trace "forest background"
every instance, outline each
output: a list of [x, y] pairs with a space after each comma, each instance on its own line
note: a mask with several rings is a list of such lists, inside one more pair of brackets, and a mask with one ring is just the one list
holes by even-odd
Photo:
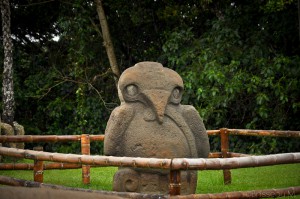
[[[104, 0], [103, 4], [120, 72], [140, 61], [156, 61], [178, 72], [184, 80], [185, 90], [182, 104], [191, 104], [196, 108], [203, 119], [207, 129], [232, 128], [292, 130], [300, 130], [300, 0], [246, 0], [242, 1], [214, 0], [191, 0], [187, 1], [175, 0]], [[103, 42], [102, 32], [94, 0], [10, 0], [11, 8], [11, 30], [13, 41], [13, 59], [15, 102], [15, 120], [25, 127], [26, 134], [34, 135], [103, 134], [111, 111], [119, 104], [114, 78]], [[231, 150], [238, 152], [264, 154], [284, 152], [300, 151], [299, 140], [288, 138], [264, 138], [231, 136]], [[79, 143], [55, 144], [44, 143], [44, 150], [71, 153], [80, 152]], [[212, 150], [218, 150], [219, 144], [218, 138], [210, 137]], [[92, 153], [102, 154], [101, 144], [97, 143], [92, 146]], [[0, 61], [3, 70], [3, 48], [1, 44]]]

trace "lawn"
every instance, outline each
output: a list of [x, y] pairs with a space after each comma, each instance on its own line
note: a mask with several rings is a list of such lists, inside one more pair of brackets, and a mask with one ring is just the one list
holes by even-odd
[[[287, 165], [280, 165], [264, 167], [237, 169], [231, 170], [232, 174], [232, 183], [229, 185], [224, 185], [222, 171], [199, 171], [199, 176], [198, 180], [197, 193], [216, 193], [232, 191], [254, 190], [265, 189], [282, 188], [300, 185], [300, 164], [289, 164]], [[81, 169], [59, 170], [44, 170], [44, 183], [63, 185], [65, 186], [101, 190], [112, 190], [112, 181], [113, 175], [117, 168], [113, 167], [99, 167], [95, 168], [91, 168], [91, 185], [83, 185], [81, 181]], [[28, 170], [24, 171], [16, 170], [18, 171], [12, 171], [0, 170], [0, 175], [9, 176], [29, 180], [33, 180], [33, 171]], [[300, 198], [300, 196], [292, 196], [284, 198]]]

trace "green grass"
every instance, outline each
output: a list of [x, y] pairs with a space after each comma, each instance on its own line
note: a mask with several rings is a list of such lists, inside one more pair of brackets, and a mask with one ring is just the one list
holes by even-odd
[[[200, 171], [198, 175], [199, 176], [198, 180], [197, 193], [216, 193], [233, 191], [256, 190], [264, 189], [283, 188], [300, 185], [300, 164], [289, 164], [287, 165], [281, 165], [262, 167], [239, 169], [231, 170], [232, 176], [232, 183], [229, 185], [223, 185], [223, 176], [222, 171]], [[44, 170], [44, 183], [62, 185], [72, 187], [76, 187], [99, 190], [112, 190], [112, 183], [113, 175], [118, 168], [113, 167], [99, 167], [95, 168], [91, 168], [91, 185], [83, 185], [81, 181], [81, 169], [57, 170]], [[13, 171], [0, 170], [0, 175], [2, 175], [29, 180], [33, 180], [33, 171], [28, 170], [24, 171], [17, 170]], [[300, 196], [291, 196], [285, 198], [300, 198]]]
[[[291, 164], [287, 165], [280, 165], [264, 167], [247, 168], [241, 169], [237, 169], [231, 170], [232, 176], [232, 183], [229, 185], [223, 185], [223, 172], [218, 170], [219, 171], [200, 171], [198, 180], [197, 193], [215, 193], [235, 191], [259, 190], [263, 189], [284, 188], [294, 186], [300, 186], [300, 164]], [[287, 197], [285, 198], [300, 198], [300, 196]]]

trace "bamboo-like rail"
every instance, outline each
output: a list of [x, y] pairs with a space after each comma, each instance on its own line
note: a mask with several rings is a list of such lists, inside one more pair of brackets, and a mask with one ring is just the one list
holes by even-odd
[[[28, 143], [37, 142], [61, 142], [80, 141], [81, 139], [81, 135], [26, 135], [18, 136], [20, 135], [13, 136], [1, 135], [0, 138], [0, 143], [6, 143], [11, 142], [15, 143], [24, 142]], [[104, 135], [89, 135], [90, 139], [90, 141], [104, 141]]]
[[[58, 170], [69, 169], [75, 169], [82, 168], [82, 165], [74, 163], [60, 163], [54, 162], [56, 163], [47, 163], [43, 164], [43, 170], [53, 170], [60, 169]], [[0, 170], [33, 170], [34, 166], [34, 164], [32, 163], [0, 163]], [[248, 157], [252, 155], [238, 153], [228, 152], [228, 156], [231, 157]], [[222, 154], [219, 152], [214, 152], [216, 153], [211, 153], [209, 154], [209, 158], [222, 158]], [[93, 165], [90, 166], [93, 167]]]
[[248, 199], [265, 198], [286, 197], [293, 197], [300, 194], [300, 186], [296, 186], [298, 187], [292, 187], [277, 189], [254, 190], [250, 191], [244, 191], [228, 192], [209, 194], [202, 194], [184, 195], [172, 196], [171, 199], [225, 199], [223, 198], [230, 199]]
[[[35, 160], [35, 162], [46, 161], [59, 162], [72, 163], [88, 165], [130, 167], [151, 168], [166, 169], [170, 169], [170, 190], [169, 192], [170, 196], [180, 195], [180, 170], [185, 170], [189, 169], [198, 170], [208, 170], [231, 169], [251, 167], [265, 166], [294, 163], [300, 163], [300, 153], [293, 153], [258, 156], [231, 158], [223, 159], [225, 158], [206, 159], [202, 158], [196, 159], [179, 158], [171, 159], [145, 158], [116, 157], [112, 156], [94, 156], [86, 155], [64, 154], [18, 149], [12, 148], [0, 147], [0, 155], [2, 155]], [[39, 182], [39, 179], [35, 180]]]
[[253, 136], [259, 136], [278, 137], [291, 137], [300, 138], [300, 131], [279, 130], [261, 130], [243, 129], [232, 129], [222, 128], [218, 130], [207, 130], [207, 134], [210, 136], [220, 135], [222, 129], [226, 129], [227, 133], [231, 135]]
[[219, 129], [217, 130], [207, 130], [207, 134], [211, 136], [215, 135], [219, 135], [220, 134], [220, 130]]
[[284, 137], [293, 137], [300, 138], [300, 131], [291, 131], [273, 130], [259, 130], [241, 129], [227, 129], [228, 133], [231, 135], [235, 135], [252, 136], [259, 136]]
[[[227, 151], [227, 156], [228, 158], [239, 157], [247, 157], [252, 156], [252, 155], [240, 153], [228, 152]], [[209, 158], [223, 158], [222, 152], [212, 152], [214, 153], [209, 153], [208, 159]]]
[[181, 158], [168, 159], [150, 158], [122, 157], [109, 156], [87, 155], [65, 154], [44, 152], [40, 151], [27, 150], [3, 147], [0, 147], [0, 155], [43, 161], [61, 162], [68, 163], [72, 163], [90, 165], [106, 166], [127, 167], [154, 168], [158, 169], [183, 170], [189, 169], [198, 170], [209, 170], [232, 169], [251, 167], [268, 166], [272, 165], [296, 163], [300, 163], [300, 152], [296, 153], [289, 153], [269, 155], [257, 156], [230, 158], [225, 159], [223, 158], [216, 158], [212, 159], [200, 158], [195, 159]]
[[[5, 143], [12, 142], [16, 143], [23, 142], [31, 143], [34, 142], [59, 142], [80, 141], [81, 139], [81, 135], [27, 135], [17, 136], [19, 135], [13, 136], [1, 135], [0, 138], [0, 143], [2, 143], [7, 142]], [[222, 129], [216, 130], [207, 130], [207, 134], [210, 136], [220, 135], [221, 131], [221, 130], [224, 129], [231, 135], [257, 136], [262, 136], [283, 137], [293, 137], [300, 138], [300, 131], [293, 131], [271, 130], [261, 130], [239, 129], [230, 129], [222, 128]], [[105, 136], [103, 135], [89, 135], [90, 139], [90, 141], [104, 141]]]
[[[206, 160], [205, 158], [204, 164], [217, 165], [216, 161], [223, 165], [230, 164], [236, 165], [237, 157], [249, 157], [249, 155], [229, 152], [229, 135], [258, 136], [287, 137], [300, 138], [300, 131], [289, 131], [267, 130], [232, 129], [223, 128], [218, 130], [207, 130], [208, 136], [214, 136], [216, 135], [221, 137], [221, 152], [211, 153], [209, 154], [209, 158], [218, 158], [214, 160]], [[120, 157], [101, 158], [100, 156], [96, 160], [103, 163], [99, 166], [124, 166], [135, 167], [152, 168], [171, 169], [172, 174], [171, 183], [174, 188], [170, 194], [180, 194], [180, 179], [177, 179], [181, 167], [185, 168], [186, 164], [192, 167], [187, 169], [197, 169], [201, 170], [200, 166], [196, 164], [203, 164], [195, 161], [195, 159], [187, 160], [189, 159], [180, 159], [182, 166], [178, 166], [178, 159], [164, 159], [164, 162], [157, 163], [155, 158], [151, 158], [151, 163], [148, 161], [141, 158], [134, 159], [133, 157], [125, 160]], [[43, 136], [39, 135], [9, 136], [0, 136], [0, 143], [7, 142], [58, 142], [81, 141], [81, 146], [82, 154], [89, 154], [90, 147], [89, 145], [90, 141], [104, 141], [104, 135], [88, 135], [84, 134], [82, 135], [47, 135]], [[54, 155], [50, 155], [50, 161], [62, 162], [60, 163], [52, 163], [52, 169], [64, 169], [58, 165], [64, 165], [69, 168], [82, 168], [82, 172], [83, 182], [89, 185], [90, 165], [95, 166], [95, 159], [90, 160], [91, 162], [86, 163], [82, 162], [82, 159], [87, 157], [77, 157], [78, 161], [73, 158], [70, 163], [62, 163], [65, 157], [57, 156], [59, 160], [53, 160]], [[43, 182], [43, 169], [50, 169], [50, 167], [46, 168], [45, 164], [43, 164], [44, 159], [47, 160], [47, 157], [43, 156], [34, 156], [37, 154], [27, 153], [25, 156], [39, 157], [41, 159], [33, 158], [28, 158], [36, 161], [33, 167], [28, 165], [10, 165], [0, 164], [0, 170], [2, 166], [5, 169], [12, 168], [16, 169], [29, 168], [34, 170], [34, 179], [39, 182]], [[248, 159], [238, 159], [246, 162], [240, 164], [246, 167], [252, 167], [248, 165], [258, 166], [264, 166], [276, 164], [288, 164], [284, 162], [293, 161], [293, 163], [298, 163], [297, 158], [299, 159], [297, 153], [295, 153], [297, 157], [295, 160], [291, 160], [285, 156], [281, 161], [273, 160], [271, 156], [268, 156], [269, 160], [264, 160], [257, 165], [254, 163], [260, 160], [255, 157]], [[218, 167], [219, 169], [223, 169], [224, 183], [229, 185], [231, 182], [231, 173], [229, 169], [234, 169], [234, 167]], [[219, 158], [231, 158], [230, 160], [220, 161]], [[14, 154], [13, 157], [22, 157], [22, 154]], [[177, 161], [174, 167], [169, 168], [169, 166], [173, 164], [173, 161]], [[236, 168], [241, 168], [239, 161]], [[208, 167], [204, 169], [213, 169]], [[278, 158], [273, 155], [273, 158]]]
[[[28, 150], [0, 147], [0, 155], [4, 155], [9, 156], [22, 158], [33, 159], [36, 163], [44, 161], [48, 161], [72, 163], [82, 164], [87, 165], [131, 167], [151, 168], [166, 169], [170, 169], [170, 186], [169, 195], [180, 195], [180, 170], [192, 169], [197, 170], [212, 170], [221, 169], [225, 170], [239, 168], [265, 166], [281, 164], [300, 163], [300, 153], [294, 153], [259, 156], [242, 157], [238, 158], [222, 159], [218, 158], [212, 159], [190, 159], [182, 158], [168, 159], [146, 158], [137, 158], [105, 156], [76, 155], [72, 154], [62, 154]], [[42, 172], [42, 163], [38, 165], [37, 170], [34, 175], [35, 181], [42, 182], [42, 175], [38, 175]], [[35, 164], [34, 169], [37, 168]]]
[[59, 153], [53, 153], [38, 151], [18, 149], [14, 148], [0, 147], [0, 155], [15, 157], [19, 158], [23, 158], [41, 161], [47, 161], [58, 162], [82, 164], [91, 165], [96, 165], [105, 167], [105, 166], [128, 167], [153, 168], [170, 169], [171, 159], [146, 158], [132, 157], [123, 157], [90, 155], [63, 154]]
[[[34, 164], [30, 163], [0, 163], [0, 170], [33, 170], [34, 166]], [[56, 162], [54, 163], [49, 163], [43, 164], [43, 170], [50, 170], [61, 169], [59, 170], [66, 169], [77, 169], [83, 167], [79, 164], [62, 163], [58, 163]]]
[[232, 169], [254, 167], [269, 166], [274, 165], [285, 164], [296, 163], [300, 163], [300, 152], [298, 153], [291, 153], [277, 154], [269, 155], [255, 156], [243, 157], [227, 158], [201, 159], [203, 158], [198, 159], [176, 158], [172, 160], [172, 168], [170, 169], [177, 170], [183, 170], [187, 169], [192, 170], [211, 170]]

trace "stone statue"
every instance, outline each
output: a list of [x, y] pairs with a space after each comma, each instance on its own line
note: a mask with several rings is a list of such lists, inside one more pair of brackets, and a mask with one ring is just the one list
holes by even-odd
[[[180, 104], [183, 91], [183, 82], [181, 77], [174, 71], [155, 62], [140, 62], [124, 71], [121, 76], [118, 83], [118, 91], [121, 105], [113, 110], [106, 127], [104, 145], [104, 154], [111, 156], [143, 157], [156, 158], [207, 158], [209, 151], [209, 143], [208, 138], [204, 124], [197, 111], [193, 106]], [[169, 171], [157, 169], [148, 169], [128, 168], [120, 167], [114, 177], [113, 187], [113, 191], [151, 193], [168, 194]], [[181, 174], [181, 194], [194, 194], [197, 184], [197, 171], [183, 171]]]

